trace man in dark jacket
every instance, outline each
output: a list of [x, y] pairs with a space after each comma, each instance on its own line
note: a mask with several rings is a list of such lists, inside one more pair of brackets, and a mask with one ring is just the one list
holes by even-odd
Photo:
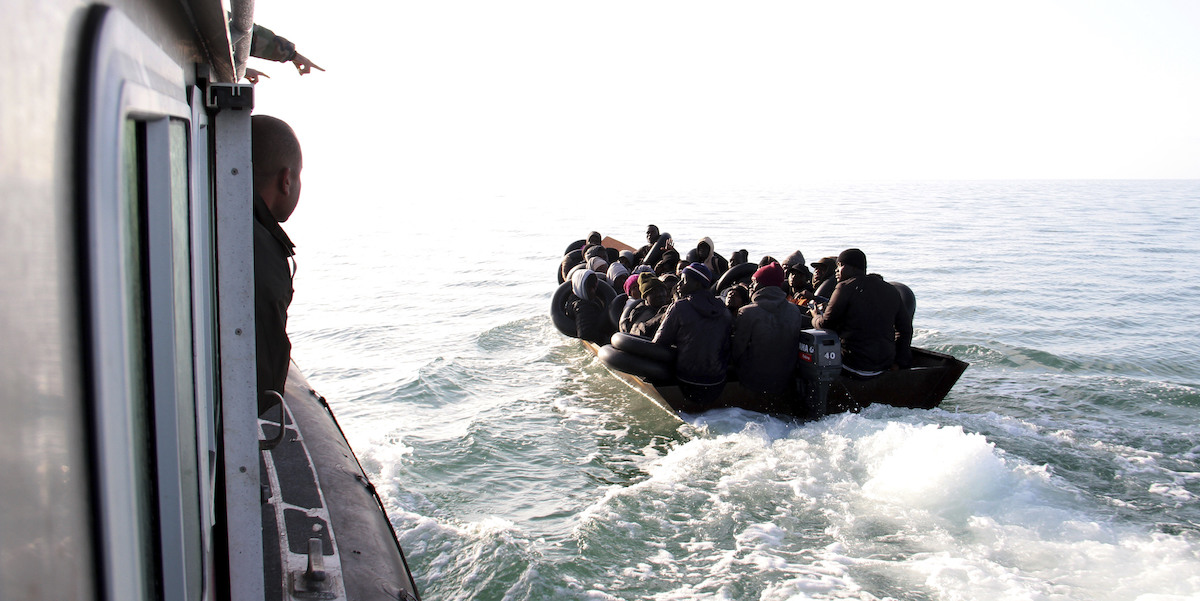
[[635, 254], [635, 262], [639, 264], [643, 263], [653, 245], [659, 240], [660, 234], [659, 228], [652, 224], [647, 226], [646, 234], [647, 244], [640, 248]]
[[871, 377], [893, 367], [898, 346], [908, 347], [912, 336], [912, 322], [895, 287], [879, 277], [866, 275], [867, 266], [865, 254], [860, 249], [848, 249], [837, 256], [837, 273], [838, 283], [823, 314], [812, 311], [813, 328], [833, 329], [840, 335], [843, 352], [843, 369], [861, 377]]
[[[837, 265], [837, 257], [829, 256], [810, 264], [813, 269], [813, 274], [811, 278], [811, 285], [814, 291], [812, 296], [819, 297], [818, 302], [827, 302], [831, 298], [833, 291], [836, 287], [837, 283], [836, 271]], [[822, 301], [819, 299], [826, 299]]]
[[710, 289], [713, 282], [713, 273], [704, 264], [692, 264], [684, 269], [680, 289], [681, 298], [670, 306], [654, 339], [655, 344], [677, 347], [675, 371], [688, 410], [702, 410], [715, 402], [724, 388], [728, 362], [732, 316]]
[[737, 371], [741, 385], [762, 401], [782, 401], [794, 384], [793, 373], [797, 359], [802, 320], [802, 312], [798, 306], [789, 302], [782, 288], [784, 273], [780, 264], [773, 263], [757, 270], [752, 278], [751, 303], [740, 310], [734, 324], [731, 360]]
[[567, 299], [568, 315], [574, 319], [578, 338], [602, 345], [607, 344], [612, 333], [605, 303], [597, 292], [600, 284], [597, 274], [588, 268], [575, 271], [571, 278], [572, 295]]
[[286, 331], [288, 309], [293, 296], [292, 277], [294, 273], [290, 260], [294, 253], [294, 245], [279, 224], [287, 221], [297, 205], [301, 188], [302, 153], [294, 131], [284, 121], [265, 115], [254, 115], [252, 119], [252, 150], [254, 197], [253, 201], [254, 235], [255, 315], [258, 408], [260, 414], [275, 405], [272, 396], [265, 394], [269, 390], [283, 394], [289, 368], [291, 344]]

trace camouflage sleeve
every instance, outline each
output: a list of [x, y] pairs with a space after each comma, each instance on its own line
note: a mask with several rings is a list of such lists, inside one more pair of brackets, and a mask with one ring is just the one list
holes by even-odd
[[250, 54], [254, 57], [281, 62], [287, 62], [293, 60], [296, 55], [295, 44], [283, 37], [277, 35], [271, 30], [255, 23], [253, 28]]

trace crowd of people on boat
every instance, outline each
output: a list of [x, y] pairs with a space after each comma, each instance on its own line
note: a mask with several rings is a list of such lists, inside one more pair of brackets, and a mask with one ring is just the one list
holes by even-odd
[[911, 365], [913, 301], [877, 274], [868, 274], [866, 254], [855, 247], [807, 264], [801, 251], [792, 252], [781, 261], [769, 255], [752, 264], [747, 249], [736, 250], [726, 260], [709, 237], [701, 238], [692, 249], [677, 246], [669, 234], [650, 224], [646, 232], [646, 244], [637, 250], [604, 247], [602, 235], [595, 231], [568, 248], [559, 267], [559, 282], [569, 282], [570, 293], [561, 309], [574, 321], [576, 337], [602, 345], [617, 331], [651, 340], [654, 344], [675, 348], [674, 373], [687, 404], [700, 409], [719, 398], [732, 369], [747, 392], [765, 400], [781, 399], [792, 393], [801, 331], [812, 328], [835, 331], [841, 340], [843, 369], [848, 377], [871, 378], [891, 369], [904, 369]]

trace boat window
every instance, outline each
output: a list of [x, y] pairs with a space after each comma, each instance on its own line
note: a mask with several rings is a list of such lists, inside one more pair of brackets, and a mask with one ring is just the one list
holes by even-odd
[[[121, 195], [118, 208], [120, 219], [118, 236], [123, 246], [120, 258], [126, 278], [115, 284], [122, 288], [120, 296], [128, 338], [126, 375], [129, 392], [130, 449], [134, 471], [130, 479], [133, 515], [139, 520], [133, 532], [140, 566], [152, 566], [155, 562], [155, 548], [153, 516], [154, 496], [151, 448], [152, 412], [148, 391], [145, 320], [144, 286], [145, 280], [142, 216], [144, 189], [143, 160], [145, 145], [144, 128], [135, 120], [126, 120], [122, 129]], [[140, 587], [145, 591], [153, 591], [154, 583], [150, 570], [140, 572]]]
[[84, 116], [81, 193], [87, 287], [88, 369], [97, 503], [93, 514], [99, 551], [96, 568], [106, 589], [99, 597], [114, 599], [199, 599], [205, 594], [204, 501], [201, 480], [207, 477], [197, 446], [209, 449], [207, 432], [198, 434], [194, 353], [215, 351], [195, 346], [192, 220], [192, 129], [183, 68], [116, 9], [96, 5], [89, 12], [85, 46], [94, 49], [81, 87]]

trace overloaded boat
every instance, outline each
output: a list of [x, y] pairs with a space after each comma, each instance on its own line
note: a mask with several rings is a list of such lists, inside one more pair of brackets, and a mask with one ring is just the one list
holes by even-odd
[[[812, 419], [835, 413], [859, 410], [874, 403], [909, 408], [932, 409], [941, 403], [969, 365], [947, 354], [912, 346], [912, 364], [909, 368], [888, 370], [874, 377], [862, 377], [842, 369], [840, 341], [836, 333], [828, 330], [811, 329], [802, 332], [793, 392], [783, 397], [767, 400], [752, 394], [741, 386], [732, 370], [720, 397], [703, 410], [731, 407], [791, 418]], [[694, 412], [698, 409], [687, 405], [672, 372], [673, 351], [633, 335], [618, 332], [612, 335], [610, 343], [602, 345], [582, 339], [583, 347], [596, 354], [609, 371], [672, 413]], [[560, 284], [551, 301], [551, 317], [557, 329], [566, 336], [577, 337], [573, 321], [565, 307], [572, 285], [560, 274]], [[608, 306], [613, 329], [627, 298], [602, 281], [597, 292]], [[736, 282], [737, 277], [721, 277], [712, 287], [718, 294]], [[633, 248], [607, 236], [600, 245], [619, 251]], [[895, 284], [901, 291], [910, 311], [915, 310], [915, 298], [904, 284]], [[577, 242], [568, 247], [568, 254], [578, 249]], [[739, 273], [747, 276], [753, 269], [743, 269]]]

